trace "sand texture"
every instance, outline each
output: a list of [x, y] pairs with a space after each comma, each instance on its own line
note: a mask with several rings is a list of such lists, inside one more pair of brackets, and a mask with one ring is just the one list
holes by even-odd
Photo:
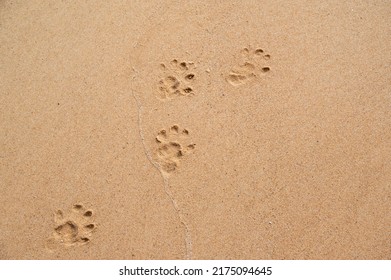
[[16, 1], [2, 0], [0, 7], [0, 259], [391, 259], [391, 1], [303, 1], [259, 1], [251, 0], [207, 1], [142, 0], [124, 1]]

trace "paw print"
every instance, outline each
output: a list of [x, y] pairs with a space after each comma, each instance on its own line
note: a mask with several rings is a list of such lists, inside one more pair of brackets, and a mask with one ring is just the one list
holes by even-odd
[[92, 234], [96, 228], [96, 224], [92, 222], [93, 218], [93, 214], [92, 210], [86, 210], [83, 205], [79, 204], [75, 204], [69, 212], [65, 215], [62, 210], [56, 210], [54, 217], [55, 226], [52, 235], [52, 237], [47, 240], [47, 249], [55, 249], [61, 246], [67, 246], [65, 247], [84, 245], [89, 243], [91, 238]]
[[156, 138], [157, 145], [156, 154], [158, 162], [162, 171], [168, 174], [174, 172], [180, 165], [181, 160], [186, 156], [192, 153], [195, 148], [195, 144], [191, 144], [188, 140], [189, 136], [189, 131], [186, 129], [181, 129], [176, 125], [172, 125], [168, 131], [164, 130], [164, 129], [159, 132]]
[[189, 96], [194, 95], [194, 91], [192, 85], [193, 81], [195, 78], [195, 74], [192, 70], [195, 64], [191, 62], [179, 62], [175, 59], [171, 61], [169, 66], [161, 63], [161, 66], [166, 75], [158, 82], [158, 90], [157, 97], [163, 100], [181, 96]]
[[253, 80], [266, 74], [270, 71], [270, 67], [267, 66], [267, 62], [270, 58], [270, 54], [266, 54], [264, 50], [259, 48], [254, 50], [246, 48], [244, 48], [241, 53], [242, 55], [242, 63], [238, 63], [235, 67], [233, 67], [227, 76], [226, 79], [231, 85], [236, 86], [246, 84]]

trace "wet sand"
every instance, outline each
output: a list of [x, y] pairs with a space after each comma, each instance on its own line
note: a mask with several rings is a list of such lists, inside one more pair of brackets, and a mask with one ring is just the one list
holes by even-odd
[[0, 259], [391, 259], [391, 253], [391, 56], [391, 4], [386, 1], [320, 1], [316, 3], [301, 1], [122, 1], [72, 3], [35, 1], [0, 1], [0, 126]]

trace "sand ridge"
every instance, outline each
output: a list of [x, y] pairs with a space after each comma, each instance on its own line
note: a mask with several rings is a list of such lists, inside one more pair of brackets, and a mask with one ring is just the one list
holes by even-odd
[[[180, 128], [176, 123], [167, 129], [161, 129], [157, 134], [156, 139], [157, 146], [152, 156], [149, 148], [146, 147], [143, 130], [142, 117], [142, 110], [143, 106], [140, 102], [137, 91], [132, 87], [133, 96], [137, 105], [139, 122], [139, 133], [147, 158], [155, 168], [159, 170], [163, 178], [165, 192], [172, 203], [180, 221], [185, 229], [186, 259], [191, 259], [193, 254], [191, 230], [186, 220], [178, 203], [170, 189], [169, 178], [179, 167], [182, 160], [192, 153], [197, 145], [187, 139], [189, 136], [189, 130], [185, 128]], [[178, 59], [172, 59], [168, 65], [164, 63], [159, 63], [164, 75], [157, 83], [156, 98], [163, 102], [166, 102], [179, 97], [193, 97], [195, 93], [192, 83], [197, 75], [197, 71], [204, 71], [210, 74], [211, 69], [201, 69], [197, 68], [194, 62], [178, 61]], [[270, 54], [265, 54], [263, 49], [259, 48], [254, 49], [245, 47], [241, 51], [242, 61], [237, 64], [226, 76], [226, 82], [235, 87], [241, 86], [260, 78], [270, 71], [270, 67], [266, 66], [264, 61], [270, 60]], [[136, 79], [137, 69], [133, 68], [135, 74], [132, 79]], [[221, 72], [219, 76], [223, 77], [226, 74]]]

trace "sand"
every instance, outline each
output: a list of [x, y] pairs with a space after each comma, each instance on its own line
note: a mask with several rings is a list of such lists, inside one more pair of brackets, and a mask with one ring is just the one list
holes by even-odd
[[6, 1], [0, 1], [0, 126], [0, 259], [391, 259], [391, 254], [391, 3], [387, 1], [172, 1]]

